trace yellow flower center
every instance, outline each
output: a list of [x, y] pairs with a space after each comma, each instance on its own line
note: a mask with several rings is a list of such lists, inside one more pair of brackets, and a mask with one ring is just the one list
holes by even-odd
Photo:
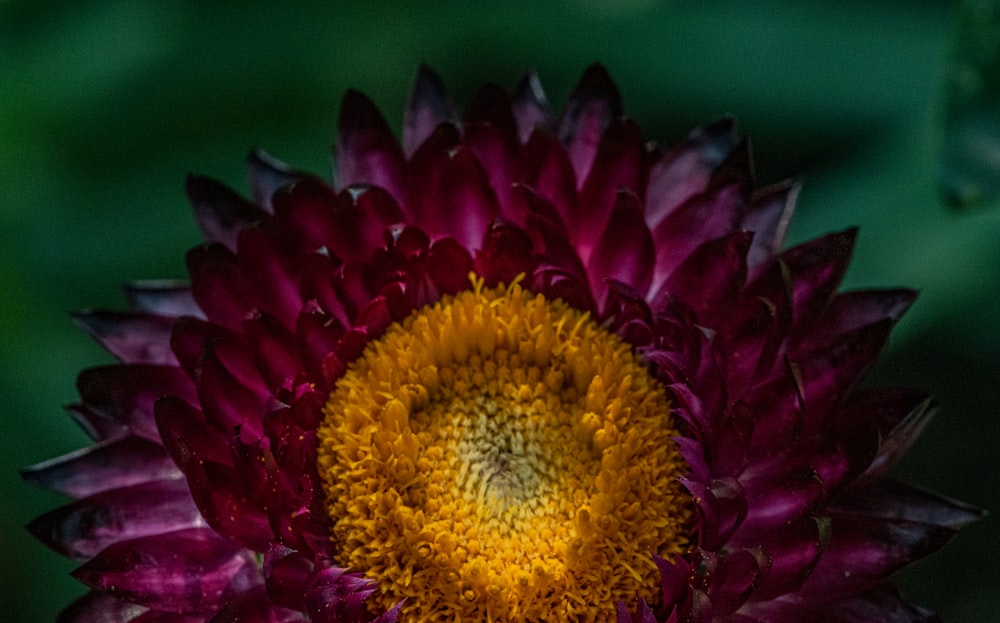
[[613, 621], [618, 599], [630, 604], [637, 597], [657, 602], [661, 586], [652, 554], [670, 557], [685, 551], [692, 504], [677, 481], [686, 468], [671, 438], [677, 435], [663, 387], [653, 379], [627, 343], [597, 325], [588, 315], [514, 285], [488, 289], [474, 276], [472, 289], [417, 311], [370, 344], [330, 393], [319, 435], [319, 468], [324, 481], [339, 564], [379, 582], [371, 607], [384, 610], [403, 600], [402, 621]]

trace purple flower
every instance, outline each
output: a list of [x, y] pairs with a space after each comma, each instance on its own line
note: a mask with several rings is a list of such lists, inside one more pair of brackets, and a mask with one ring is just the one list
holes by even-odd
[[727, 120], [695, 130], [673, 149], [650, 145], [622, 111], [619, 92], [602, 66], [586, 71], [560, 118], [554, 118], [535, 75], [526, 77], [512, 95], [492, 84], [483, 88], [456, 122], [438, 77], [422, 68], [406, 112], [401, 146], [369, 99], [349, 91], [341, 109], [334, 185], [254, 151], [249, 158], [250, 201], [207, 177], [190, 177], [187, 191], [206, 241], [186, 255], [190, 283], [144, 282], [128, 286], [129, 312], [81, 312], [75, 320], [121, 362], [81, 373], [73, 416], [96, 441], [93, 446], [24, 470], [28, 482], [64, 493], [74, 501], [35, 520], [29, 528], [47, 546], [83, 563], [73, 574], [94, 590], [63, 612], [63, 622], [601, 621], [638, 622], [925, 621], [934, 615], [898, 597], [889, 580], [894, 571], [940, 548], [979, 511], [887, 476], [935, 409], [921, 392], [856, 387], [915, 295], [911, 290], [838, 291], [856, 234], [849, 229], [783, 251], [782, 240], [797, 194], [794, 183], [755, 189], [748, 148]]

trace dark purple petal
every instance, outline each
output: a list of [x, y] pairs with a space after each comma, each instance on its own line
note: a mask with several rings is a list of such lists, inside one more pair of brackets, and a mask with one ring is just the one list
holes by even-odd
[[531, 239], [524, 230], [506, 221], [497, 221], [490, 226], [484, 238], [481, 250], [476, 253], [475, 264], [475, 272], [484, 279], [487, 287], [494, 287], [500, 282], [510, 284], [518, 274], [531, 274], [537, 264], [533, 256]]
[[683, 142], [651, 166], [649, 177], [649, 187], [646, 195], [647, 219], [652, 229], [656, 228], [662, 220], [692, 197], [704, 191], [715, 168], [728, 156], [734, 145], [734, 125], [732, 119], [726, 119], [692, 131]]
[[132, 436], [105, 441], [93, 446], [25, 468], [21, 473], [24, 480], [30, 484], [78, 499], [111, 489], [129, 486], [151, 481], [179, 478], [181, 474], [160, 444]]
[[227, 542], [208, 529], [197, 528], [149, 536], [113, 544], [73, 573], [75, 577], [93, 588], [104, 591], [113, 596], [158, 610], [192, 614], [213, 612], [233, 596], [246, 592], [261, 581], [250, 553]]
[[64, 407], [70, 417], [93, 441], [101, 442], [120, 439], [130, 435], [128, 427], [110, 415], [82, 404], [74, 404]]
[[582, 184], [589, 172], [604, 132], [614, 119], [618, 119], [622, 114], [622, 106], [621, 95], [607, 71], [603, 66], [597, 64], [589, 66], [569, 98], [558, 127], [558, 138], [566, 146], [578, 184]]
[[647, 292], [651, 282], [656, 251], [651, 234], [643, 218], [640, 200], [635, 194], [624, 190], [619, 192], [605, 229], [596, 244], [588, 263], [591, 286], [599, 304], [603, 302], [607, 288], [604, 280], [610, 278], [626, 283], [639, 293]]
[[820, 559], [830, 538], [831, 529], [829, 520], [825, 518], [815, 518], [807, 516], [787, 521], [785, 525], [762, 535], [757, 544], [766, 563], [763, 567], [763, 572], [755, 587], [753, 599], [771, 599], [787, 594], [794, 594], [808, 577]]
[[188, 463], [195, 460], [231, 465], [230, 440], [232, 435], [226, 435], [209, 425], [203, 413], [186, 402], [175, 397], [167, 397], [157, 401], [155, 406], [157, 427], [164, 446], [178, 466], [183, 470]]
[[868, 470], [867, 474], [881, 474], [898, 461], [913, 444], [936, 412], [938, 408], [933, 400], [918, 392], [902, 392], [903, 396], [891, 395], [878, 397], [864, 405], [865, 410], [860, 413], [871, 412], [878, 417], [880, 438], [881, 442], [876, 456]]
[[271, 602], [263, 587], [255, 587], [250, 591], [239, 596], [225, 605], [208, 623], [289, 623], [306, 620], [302, 613], [280, 607]]
[[718, 239], [736, 230], [745, 203], [745, 199], [739, 185], [732, 185], [693, 196], [663, 219], [652, 231], [657, 253], [653, 285], [654, 290], [697, 248], [707, 241]]
[[238, 267], [243, 280], [253, 291], [253, 297], [257, 302], [256, 308], [266, 310], [290, 327], [294, 326], [295, 319], [300, 311], [303, 302], [299, 297], [300, 286], [299, 281], [298, 266], [282, 252], [281, 246], [272, 230], [261, 227], [245, 228], [240, 234], [238, 242]]
[[405, 203], [407, 199], [404, 172], [405, 160], [402, 150], [384, 119], [372, 102], [362, 94], [350, 89], [345, 95], [341, 105], [336, 148], [336, 158], [338, 174], [338, 188], [345, 188], [355, 184], [380, 186], [394, 196], [398, 202]]
[[198, 223], [207, 242], [217, 242], [234, 251], [236, 247], [236, 240], [240, 230], [265, 217], [266, 213], [260, 208], [241, 197], [221, 183], [210, 178], [191, 175], [187, 181], [187, 193]]
[[535, 71], [530, 71], [522, 77], [514, 91], [512, 102], [512, 110], [518, 130], [518, 134], [521, 143], [526, 143], [536, 128], [549, 128], [552, 123], [552, 113], [540, 81]]
[[247, 170], [254, 201], [265, 210], [270, 213], [274, 212], [272, 197], [277, 190], [296, 181], [307, 179], [315, 179], [315, 177], [307, 173], [297, 171], [260, 149], [253, 149], [247, 159]]
[[174, 364], [176, 360], [169, 346], [171, 332], [174, 321], [171, 317], [148, 313], [126, 312], [86, 311], [73, 314], [73, 320], [114, 356], [124, 363], [146, 364]]
[[857, 485], [844, 492], [831, 506], [838, 514], [851, 514], [890, 519], [902, 519], [931, 524], [956, 531], [984, 517], [984, 512], [972, 506], [896, 480], [887, 478], [877, 478]]
[[541, 197], [551, 201], [563, 224], [576, 223], [579, 210], [579, 197], [576, 186], [576, 181], [572, 166], [564, 147], [555, 136], [546, 131], [538, 130], [533, 133], [522, 151], [525, 184]]
[[940, 623], [940, 619], [933, 613], [906, 601], [899, 597], [895, 590], [885, 586], [881, 586], [858, 595], [831, 602], [824, 599], [785, 599], [753, 603], [745, 610], [760, 621], [808, 621], [812, 623], [868, 623], [872, 622], [885, 623]]
[[147, 610], [144, 606], [120, 600], [100, 591], [91, 591], [71, 604], [59, 614], [56, 623], [128, 623]]
[[565, 221], [584, 261], [609, 225], [612, 211], [623, 191], [635, 194], [640, 205], [646, 182], [645, 144], [641, 133], [636, 123], [628, 119], [613, 121], [602, 136], [591, 168], [581, 188], [579, 210], [572, 219]]
[[143, 311], [166, 316], [175, 317], [186, 315], [200, 317], [205, 316], [195, 301], [190, 286], [182, 282], [171, 280], [145, 280], [133, 282], [124, 286], [125, 295], [131, 306], [138, 311]]
[[112, 543], [144, 536], [194, 527], [201, 523], [201, 518], [188, 492], [186, 483], [179, 479], [148, 482], [102, 492], [49, 512], [33, 520], [27, 529], [43, 543], [57, 552], [70, 558], [83, 559], [93, 557]]
[[421, 64], [404, 114], [403, 139], [403, 148], [407, 158], [412, 157], [419, 147], [434, 131], [438, 125], [451, 121], [455, 116], [446, 95], [443, 83], [438, 75], [426, 65]]
[[295, 335], [274, 317], [262, 312], [251, 316], [244, 324], [244, 329], [251, 345], [256, 366], [272, 394], [277, 395], [280, 389], [287, 386], [288, 382], [303, 371], [302, 363], [299, 359]]
[[781, 254], [778, 259], [783, 263], [789, 273], [793, 300], [793, 333], [797, 328], [804, 330], [804, 325], [812, 323], [820, 312], [829, 304], [846, 270], [857, 234], [857, 229], [849, 229], [813, 240], [792, 248]]
[[[273, 537], [261, 492], [252, 488], [243, 473], [231, 466], [233, 459], [214, 460], [218, 451], [217, 446], [204, 451], [205, 442], [200, 440], [196, 443], [178, 433], [169, 442], [169, 448], [173, 457], [187, 478], [187, 485], [200, 513], [215, 532], [244, 547], [256, 551], [264, 551]], [[166, 417], [167, 413], [164, 409], [161, 416]]]
[[742, 229], [753, 232], [753, 242], [747, 256], [747, 262], [750, 267], [758, 266], [778, 253], [783, 243], [799, 191], [799, 185], [794, 183], [783, 183], [758, 191], [754, 196], [740, 225]]
[[194, 401], [193, 386], [180, 368], [171, 366], [135, 365], [116, 365], [85, 370], [78, 376], [77, 388], [87, 407], [128, 427], [133, 434], [157, 442], [159, 437], [153, 417], [153, 406], [156, 400], [167, 395], [180, 396], [189, 401]]
[[887, 320], [894, 324], [915, 301], [917, 294], [914, 290], [899, 289], [895, 290], [871, 290], [847, 292], [835, 295], [827, 309], [807, 335], [797, 343], [793, 351], [793, 355], [821, 349], [829, 348], [832, 343], [846, 334], [866, 326], [870, 326]]
[[193, 248], [186, 257], [193, 295], [199, 306], [212, 321], [233, 329], [239, 329], [247, 312], [260, 306], [259, 300], [255, 289], [240, 270], [239, 262], [233, 253], [218, 243]]
[[469, 105], [463, 124], [463, 142], [471, 151], [482, 166], [499, 201], [502, 215], [511, 219], [520, 216], [515, 212], [512, 195], [512, 184], [517, 181], [520, 173], [520, 146], [518, 132], [512, 112], [510, 96], [497, 85], [486, 85], [477, 94]]
[[[730, 313], [745, 282], [747, 273], [746, 256], [751, 243], [752, 233], [741, 231], [703, 244], [697, 248], [674, 270], [661, 287], [661, 291], [679, 300], [695, 313], [700, 325], [710, 327], [720, 327], [722, 316]], [[651, 298], [655, 301], [665, 294], [658, 293]]]

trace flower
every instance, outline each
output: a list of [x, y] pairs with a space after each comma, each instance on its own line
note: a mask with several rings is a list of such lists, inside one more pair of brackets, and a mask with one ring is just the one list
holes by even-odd
[[96, 441], [90, 448], [25, 469], [27, 481], [74, 498], [28, 526], [48, 547], [84, 563], [73, 574], [93, 590], [63, 612], [65, 622], [510, 621], [920, 621], [933, 615], [899, 597], [888, 580], [895, 570], [938, 549], [980, 513], [970, 507], [897, 481], [886, 472], [918, 435], [934, 408], [920, 392], [857, 387], [915, 294], [909, 290], [837, 291], [856, 236], [852, 229], [781, 250], [797, 187], [791, 182], [756, 190], [746, 141], [737, 141], [728, 119], [696, 130], [671, 150], [647, 145], [636, 123], [622, 116], [619, 92], [602, 66], [588, 68], [557, 122], [533, 74], [510, 95], [497, 86], [484, 86], [457, 124], [438, 77], [423, 67], [407, 108], [401, 146], [371, 102], [353, 90], [343, 99], [336, 150], [337, 180], [333, 186], [255, 151], [249, 159], [252, 202], [207, 177], [190, 177], [187, 190], [206, 241], [186, 255], [190, 284], [145, 281], [127, 287], [130, 312], [80, 312], [76, 321], [121, 362], [81, 373], [73, 416]]

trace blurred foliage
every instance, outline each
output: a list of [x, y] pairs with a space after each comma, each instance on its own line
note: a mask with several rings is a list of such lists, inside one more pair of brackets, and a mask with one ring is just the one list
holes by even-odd
[[[511, 86], [526, 68], [538, 69], [552, 101], [558, 108], [585, 66], [597, 59], [607, 65], [621, 87], [628, 111], [652, 138], [674, 142], [691, 127], [733, 113], [753, 138], [761, 184], [799, 175], [805, 184], [792, 233], [794, 241], [857, 224], [862, 230], [847, 287], [914, 285], [922, 298], [901, 324], [872, 381], [926, 388], [937, 396], [943, 411], [898, 470], [905, 477], [981, 506], [999, 509], [996, 410], [1000, 400], [1000, 221], [994, 212], [959, 215], [941, 208], [937, 182], [945, 118], [954, 129], [956, 100], [942, 113], [952, 34], [965, 38], [968, 28], [954, 22], [950, 4], [937, 2], [652, 2], [513, 2], [491, 5], [449, 2], [331, 3], [215, 2], [8, 2], [0, 5], [0, 318], [3, 445], [0, 454], [0, 575], [0, 611], [5, 621], [47, 622], [83, 588], [66, 575], [75, 566], [33, 542], [21, 526], [59, 501], [18, 482], [16, 468], [78, 447], [86, 441], [57, 408], [75, 399], [73, 380], [78, 370], [110, 359], [72, 327], [65, 311], [87, 307], [122, 308], [119, 284], [139, 278], [183, 277], [183, 252], [199, 240], [183, 195], [184, 176], [191, 171], [212, 175], [243, 189], [242, 156], [254, 144], [301, 168], [327, 172], [338, 100], [348, 86], [367, 92], [396, 127], [418, 62], [427, 62], [442, 74], [456, 103], [467, 102], [478, 85], [488, 80]], [[952, 621], [1000, 621], [998, 522], [992, 517], [968, 529], [952, 547], [902, 575], [904, 591]], [[996, 65], [976, 66], [994, 104], [998, 93]], [[1000, 125], [995, 107], [976, 123]]]
[[1000, 195], [1000, 0], [965, 0], [959, 7], [950, 66], [946, 102], [945, 134], [941, 168], [942, 191], [947, 201], [956, 207], [969, 207], [996, 201]]

